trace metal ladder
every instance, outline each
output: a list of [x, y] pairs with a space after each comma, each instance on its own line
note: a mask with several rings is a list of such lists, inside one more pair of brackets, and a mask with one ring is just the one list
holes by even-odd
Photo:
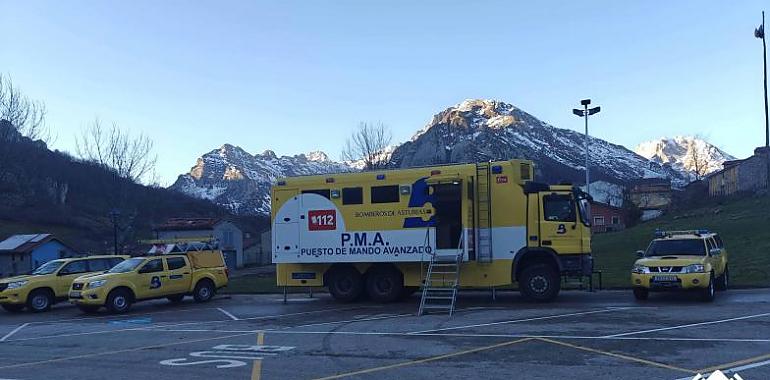
[[422, 287], [422, 296], [418, 312], [418, 316], [422, 316], [430, 310], [448, 310], [450, 316], [452, 315], [455, 307], [457, 293], [459, 288], [460, 272], [460, 268], [463, 256], [464, 238], [464, 234], [461, 233], [460, 240], [458, 244], [458, 251], [456, 255], [443, 255], [433, 254], [429, 263], [428, 269]]
[[475, 250], [477, 257], [477, 261], [481, 263], [491, 263], [493, 258], [492, 245], [492, 237], [491, 220], [492, 216], [491, 203], [490, 163], [478, 163], [476, 166], [476, 227], [477, 233], [474, 235], [476, 239]]

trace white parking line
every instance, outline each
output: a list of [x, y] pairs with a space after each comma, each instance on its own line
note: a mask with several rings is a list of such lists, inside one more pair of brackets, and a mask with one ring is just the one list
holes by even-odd
[[240, 319], [229, 312], [225, 310], [222, 308], [217, 308], [217, 310], [218, 310], [230, 318], [235, 321], [237, 321]]
[[710, 321], [673, 326], [668, 327], [645, 330], [624, 333], [602, 336], [605, 338], [609, 338], [618, 337], [641, 334], [678, 329], [708, 325], [723, 323], [741, 320], [756, 318], [762, 317], [770, 315], [770, 313], [764, 313], [758, 314], [745, 316], [726, 319]]
[[408, 334], [420, 334], [444, 331], [462, 329], [488, 326], [505, 324], [509, 324], [532, 321], [552, 319], [567, 317], [611, 312], [630, 309], [632, 307], [621, 307], [617, 308], [614, 308], [582, 312], [552, 315], [520, 319], [486, 323], [458, 326], [436, 329], [432, 329], [412, 332]]
[[29, 323], [25, 323], [17, 327], [11, 331], [1, 338], [0, 337], [0, 341], [5, 341], [10, 337], [25, 327], [29, 325]]

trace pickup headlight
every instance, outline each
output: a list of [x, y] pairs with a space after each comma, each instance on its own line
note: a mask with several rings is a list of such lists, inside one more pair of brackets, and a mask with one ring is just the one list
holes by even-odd
[[97, 288], [103, 286], [106, 282], [106, 280], [97, 280], [89, 282], [88, 281], [87, 287], [90, 288]]
[[701, 273], [705, 272], [705, 269], [703, 264], [693, 264], [686, 266], [683, 268], [683, 272], [686, 273]]
[[8, 283], [8, 285], [7, 289], [16, 289], [25, 286], [28, 282], [28, 280], [22, 280], [20, 281], [16, 281]]
[[646, 274], [650, 273], [650, 271], [649, 267], [642, 265], [635, 264], [633, 268], [632, 269], [632, 273], [642, 274]]

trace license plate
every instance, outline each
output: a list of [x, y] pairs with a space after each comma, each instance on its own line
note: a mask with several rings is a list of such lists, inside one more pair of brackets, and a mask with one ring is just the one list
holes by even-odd
[[668, 282], [675, 282], [679, 279], [675, 276], [653, 276], [653, 281]]
[[81, 292], [79, 291], [73, 291], [69, 293], [69, 297], [72, 298], [81, 298]]

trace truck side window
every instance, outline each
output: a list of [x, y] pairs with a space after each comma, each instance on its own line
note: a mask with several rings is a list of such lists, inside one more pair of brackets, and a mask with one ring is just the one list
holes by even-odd
[[75, 261], [68, 264], [60, 270], [59, 274], [64, 275], [83, 273], [87, 273], [87, 264], [85, 260], [78, 260], [80, 261]]
[[89, 270], [93, 272], [110, 270], [109, 269], [113, 266], [109, 263], [108, 259], [90, 259], [92, 260], [88, 260]]
[[543, 196], [543, 203], [544, 217], [546, 221], [576, 222], [575, 208], [570, 195], [566, 194], [551, 194]]
[[162, 260], [160, 259], [155, 259], [146, 263], [139, 271], [139, 273], [150, 273], [159, 272], [163, 271], [163, 267]]
[[166, 258], [168, 270], [174, 270], [179, 269], [185, 267], [186, 263], [185, 259], [181, 257], [169, 257], [167, 258]]
[[330, 193], [330, 189], [314, 189], [312, 190], [304, 190], [303, 189], [302, 194], [315, 194], [320, 195], [328, 199], [331, 199]]
[[392, 203], [400, 201], [399, 186], [397, 185], [391, 185], [387, 186], [375, 186], [371, 188], [371, 203]]
[[354, 205], [363, 203], [363, 189], [360, 187], [353, 188], [342, 188], [342, 205]]

